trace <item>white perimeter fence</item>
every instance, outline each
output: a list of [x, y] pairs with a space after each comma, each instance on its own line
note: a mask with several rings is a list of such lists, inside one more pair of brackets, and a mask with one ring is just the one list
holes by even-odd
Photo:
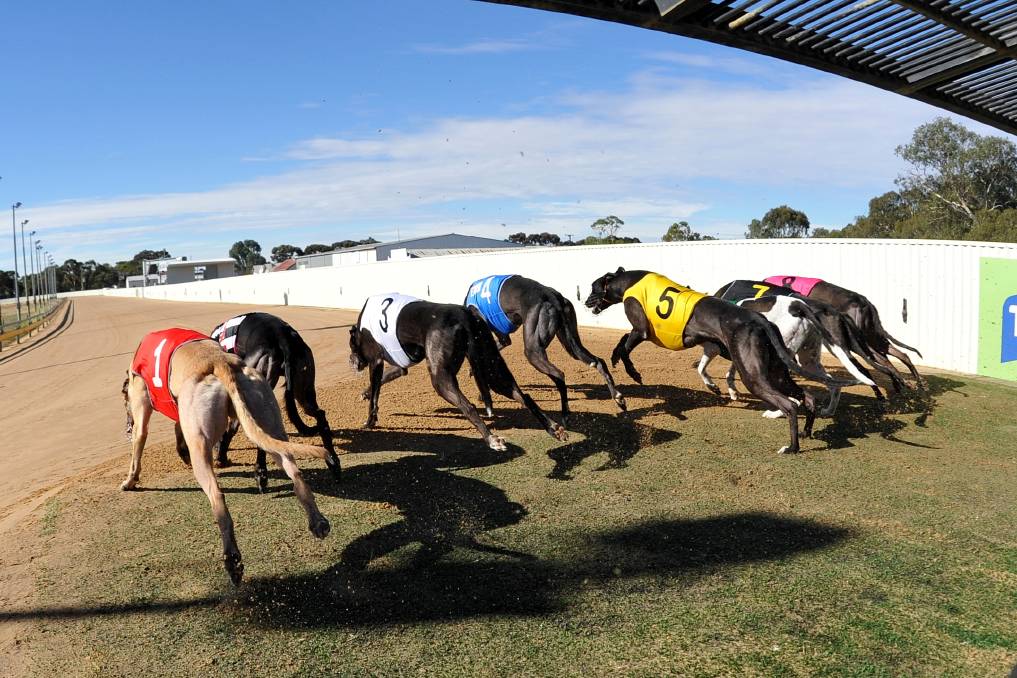
[[[507, 251], [299, 270], [136, 289], [103, 290], [92, 294], [178, 301], [295, 305], [358, 309], [370, 294], [395, 291], [439, 302], [461, 303], [472, 280], [491, 274], [521, 274], [556, 288], [575, 304], [581, 325], [623, 329], [629, 326], [619, 305], [596, 317], [582, 305], [595, 278], [618, 267], [653, 270], [698, 290], [711, 293], [733, 279], [760, 279], [772, 275], [795, 275], [821, 278], [864, 294], [878, 307], [884, 326], [894, 337], [923, 351], [923, 364], [968, 373], [979, 373], [980, 275], [982, 259], [1012, 260], [1017, 272], [1017, 244], [908, 240], [802, 240], [792, 239], [513, 249]], [[906, 301], [907, 321], [901, 316]]]

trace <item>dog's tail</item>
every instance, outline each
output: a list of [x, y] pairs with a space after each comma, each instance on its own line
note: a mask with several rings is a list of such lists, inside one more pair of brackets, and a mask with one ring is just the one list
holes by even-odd
[[[223, 384], [232, 402], [238, 418], [245, 433], [252, 442], [260, 448], [278, 454], [285, 453], [297, 455], [305, 455], [326, 458], [326, 452], [324, 448], [312, 445], [292, 442], [277, 438], [265, 431], [249, 409], [241, 388], [236, 379], [236, 371], [239, 369], [226, 360], [215, 360], [213, 373]], [[273, 397], [271, 406], [275, 406]]]
[[849, 386], [858, 384], [858, 380], [840, 380], [808, 370], [800, 366], [789, 352], [780, 335], [773, 324], [760, 314], [754, 314], [756, 322], [761, 323], [769, 339], [781, 361], [792, 371], [806, 378], [832, 386]]
[[315, 429], [306, 425], [298, 411], [294, 393], [295, 387], [293, 380], [291, 347], [290, 342], [293, 337], [282, 337], [279, 343], [283, 359], [283, 368], [285, 380], [284, 401], [288, 418], [300, 435], [309, 436], [316, 433]]
[[557, 332], [557, 336], [569, 355], [574, 359], [586, 362], [597, 360], [586, 348], [582, 343], [578, 331], [578, 319], [573, 305], [570, 300], [562, 296], [561, 299], [562, 319]]
[[496, 343], [485, 321], [475, 307], [466, 307], [468, 337], [467, 358], [474, 373], [480, 374], [489, 387], [497, 393], [510, 398], [515, 384], [515, 380], [497, 347]]
[[[869, 386], [875, 386], [874, 382], [859, 371], [849, 354], [850, 346], [843, 345], [827, 328], [820, 319], [814, 309], [807, 303], [797, 299], [789, 305], [789, 311], [798, 318], [803, 316], [809, 320], [819, 333], [825, 346], [841, 363], [850, 374], [856, 378], [859, 382]], [[843, 318], [842, 314], [838, 314], [839, 318]]]

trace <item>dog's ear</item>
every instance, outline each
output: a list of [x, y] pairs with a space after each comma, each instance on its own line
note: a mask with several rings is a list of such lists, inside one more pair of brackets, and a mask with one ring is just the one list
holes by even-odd
[[625, 269], [623, 267], [619, 266], [614, 275], [619, 275], [624, 272], [625, 272]]

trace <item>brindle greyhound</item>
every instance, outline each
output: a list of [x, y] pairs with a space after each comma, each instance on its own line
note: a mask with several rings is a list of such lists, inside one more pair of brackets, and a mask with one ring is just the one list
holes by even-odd
[[[625, 400], [618, 391], [604, 360], [590, 353], [583, 345], [579, 336], [577, 317], [572, 303], [556, 290], [531, 279], [516, 274], [506, 279], [500, 290], [499, 301], [502, 310], [516, 327], [522, 326], [525, 352], [528, 361], [539, 371], [551, 378], [560, 394], [562, 423], [566, 423], [570, 412], [564, 375], [547, 357], [546, 349], [556, 336], [571, 357], [597, 369], [604, 380], [612, 397], [621, 410], [626, 410]], [[501, 349], [511, 344], [511, 336], [491, 327]], [[490, 404], [485, 403], [490, 417]]]
[[[922, 358], [920, 351], [892, 337], [883, 327], [877, 309], [865, 296], [850, 290], [825, 281], [820, 281], [807, 293], [808, 298], [826, 302], [842, 313], [846, 314], [857, 325], [876, 359], [877, 363], [893, 371], [894, 377], [892, 381], [895, 390], [899, 392], [906, 385], [889, 359], [888, 355], [897, 358], [907, 367], [920, 387], [924, 387], [924, 382], [911, 360], [899, 347], [914, 352]], [[782, 276], [783, 285], [789, 287], [793, 284], [794, 276]]]
[[[489, 329], [476, 310], [449, 304], [440, 304], [424, 301], [414, 301], [405, 306], [396, 319], [396, 336], [404, 351], [414, 364], [426, 359], [435, 391], [451, 404], [455, 405], [480, 433], [491, 449], [502, 451], [507, 449], [504, 439], [493, 434], [482, 420], [473, 405], [460, 390], [456, 376], [465, 360], [469, 361], [475, 380], [486, 405], [490, 408], [490, 389], [521, 404], [529, 410], [551, 437], [561, 441], [567, 440], [567, 434], [563, 426], [555, 422], [526, 394], [521, 391], [499, 352]], [[386, 369], [385, 364], [390, 358], [368, 329], [362, 329], [360, 319], [350, 330], [350, 366], [357, 371], [370, 367], [369, 415], [363, 427], [370, 428], [377, 423], [379, 394], [382, 384], [406, 374], [408, 369], [392, 365]]]
[[[295, 495], [307, 514], [309, 531], [318, 538], [325, 538], [330, 530], [329, 522], [321, 513], [294, 460], [293, 454], [308, 454], [325, 458], [326, 450], [315, 446], [288, 442], [274, 395], [268, 385], [255, 370], [245, 366], [238, 357], [223, 352], [214, 341], [187, 342], [174, 351], [170, 360], [169, 390], [177, 400], [181, 437], [191, 452], [190, 459], [195, 477], [210, 502], [222, 538], [225, 568], [234, 585], [239, 585], [244, 571], [241, 555], [235, 540], [233, 523], [212, 467], [212, 449], [224, 434], [228, 416], [237, 417], [247, 436], [257, 445], [267, 451], [292, 480]], [[129, 371], [123, 387], [127, 419], [127, 429], [133, 444], [130, 472], [120, 489], [133, 490], [137, 486], [141, 471], [141, 460], [153, 407], [145, 380], [139, 375]]]
[[[815, 399], [791, 379], [789, 369], [805, 377], [830, 385], [853, 385], [855, 381], [839, 381], [807, 370], [797, 365], [785, 347], [775, 327], [759, 314], [713, 297], [705, 297], [696, 304], [683, 330], [682, 340], [685, 347], [703, 345], [731, 360], [749, 391], [788, 417], [790, 430], [790, 444], [781, 448], [777, 453], [796, 453], [800, 451], [797, 417], [799, 405], [805, 406], [805, 436], [811, 437], [815, 414]], [[643, 379], [631, 362], [630, 352], [641, 343], [655, 338], [653, 327], [642, 305], [634, 298], [624, 299], [624, 311], [634, 330], [622, 336], [612, 354], [612, 365], [621, 360], [627, 373], [639, 384]], [[628, 271], [620, 267], [613, 273], [608, 273], [594, 281], [586, 304], [596, 315], [612, 305], [622, 302], [626, 291], [651, 272], [643, 270]]]
[[[326, 465], [337, 480], [341, 474], [341, 466], [335, 451], [331, 429], [324, 412], [317, 404], [315, 386], [315, 364], [312, 351], [296, 330], [280, 318], [267, 313], [251, 312], [227, 321], [215, 328], [211, 334], [227, 352], [236, 354], [250, 367], [257, 370], [273, 390], [281, 377], [285, 377], [284, 400], [288, 417], [300, 435], [308, 436], [317, 433], [328, 453], [325, 458]], [[216, 462], [221, 466], [229, 465], [228, 451], [231, 441], [238, 429], [238, 422], [233, 420], [219, 444]], [[257, 453], [256, 472], [259, 488], [263, 492], [267, 490], [267, 473], [265, 451], [259, 448]], [[298, 404], [305, 413], [315, 418], [316, 425], [312, 428], [306, 425], [297, 409]]]

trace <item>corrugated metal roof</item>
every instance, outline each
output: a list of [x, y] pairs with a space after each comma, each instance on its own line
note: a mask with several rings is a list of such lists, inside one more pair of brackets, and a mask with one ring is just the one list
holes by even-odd
[[531, 7], [613, 21], [732, 46], [820, 69], [902, 94], [1017, 134], [1017, 0], [484, 0], [490, 2]]

